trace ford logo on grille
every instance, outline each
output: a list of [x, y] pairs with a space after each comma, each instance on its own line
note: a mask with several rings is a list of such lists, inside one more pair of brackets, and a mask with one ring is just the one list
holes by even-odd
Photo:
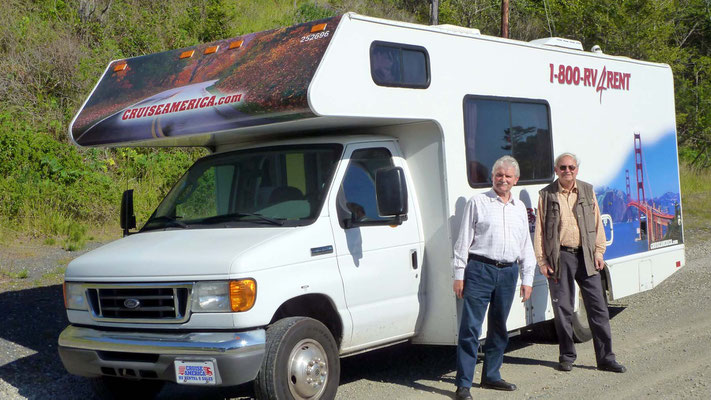
[[123, 303], [124, 306], [129, 309], [134, 309], [138, 308], [141, 304], [139, 300], [137, 299], [131, 298], [127, 298]]

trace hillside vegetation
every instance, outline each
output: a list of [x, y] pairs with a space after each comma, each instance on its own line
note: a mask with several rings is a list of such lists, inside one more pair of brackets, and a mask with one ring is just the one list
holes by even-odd
[[[118, 235], [118, 208], [122, 191], [130, 187], [136, 190], [136, 213], [141, 225], [171, 185], [195, 159], [207, 153], [205, 149], [80, 149], [69, 142], [67, 131], [69, 123], [110, 60], [136, 56], [322, 18], [349, 11], [375, 16], [428, 24], [431, 9], [428, 0], [171, 0], [4, 0], [0, 6], [0, 210], [0, 242], [30, 236], [71, 249], [80, 248], [89, 237]], [[656, 0], [524, 0], [511, 2], [510, 37], [524, 41], [552, 35], [581, 40], [587, 50], [597, 43], [607, 53], [671, 64], [675, 74], [677, 113], [681, 159], [693, 166], [682, 170], [699, 177], [709, 165], [711, 93], [711, 0], [660, 1]], [[440, 0], [439, 22], [479, 28], [485, 34], [498, 35], [500, 0]]]

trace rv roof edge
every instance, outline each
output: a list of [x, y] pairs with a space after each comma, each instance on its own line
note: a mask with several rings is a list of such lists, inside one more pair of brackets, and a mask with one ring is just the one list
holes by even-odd
[[557, 37], [550, 37], [548, 38], [544, 38], [532, 40], [529, 43], [545, 45], [583, 51], [584, 50], [581, 42], [580, 41], [563, 38]]
[[434, 27], [449, 31], [455, 31], [453, 32], [463, 33], [471, 35], [482, 35], [479, 29], [460, 26], [456, 25], [448, 24], [440, 24], [438, 25], [434, 25]]

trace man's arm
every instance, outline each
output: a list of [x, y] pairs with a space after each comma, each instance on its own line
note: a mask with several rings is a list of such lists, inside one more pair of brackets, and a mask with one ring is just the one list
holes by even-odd
[[476, 207], [473, 197], [466, 202], [463, 214], [458, 237], [454, 247], [453, 267], [454, 273], [454, 278], [453, 291], [458, 298], [462, 298], [462, 294], [464, 285], [464, 273], [468, 259], [470, 248], [474, 238], [474, 227], [477, 221], [476, 214]]
[[595, 264], [595, 268], [599, 271], [604, 268], [604, 260], [603, 255], [606, 249], [606, 239], [603, 225], [601, 219], [601, 215], [598, 203], [594, 201], [595, 224], [596, 230], [595, 250], [594, 254]]
[[534, 237], [534, 250], [537, 263], [542, 274], [547, 278], [551, 277], [554, 272], [545, 255], [543, 237], [544, 211], [545, 206], [543, 196], [539, 195], [538, 208], [536, 216], [536, 223]]
[[520, 229], [524, 230], [524, 240], [520, 253], [521, 272], [522, 282], [520, 290], [520, 296], [523, 302], [527, 301], [530, 297], [532, 290], [532, 285], [534, 277], [536, 264], [536, 260], [532, 243], [530, 237], [530, 233], [528, 223], [528, 216], [525, 207], [521, 207], [522, 219], [522, 225]]

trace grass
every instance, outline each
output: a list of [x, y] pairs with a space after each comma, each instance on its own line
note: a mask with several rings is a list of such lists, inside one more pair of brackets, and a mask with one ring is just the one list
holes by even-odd
[[711, 231], [711, 169], [704, 169], [694, 168], [687, 165], [680, 165], [680, 177], [682, 196], [682, 204], [685, 230], [694, 230]]
[[27, 279], [29, 276], [29, 271], [25, 268], [17, 272], [0, 268], [0, 276], [2, 276], [11, 279], [19, 280], [23, 279]]

